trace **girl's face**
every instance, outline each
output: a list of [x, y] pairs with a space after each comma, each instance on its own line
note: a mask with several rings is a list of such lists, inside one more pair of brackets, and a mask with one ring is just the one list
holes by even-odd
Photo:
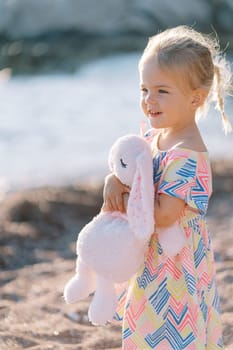
[[145, 62], [140, 68], [141, 102], [141, 107], [144, 113], [149, 119], [150, 123], [153, 128], [168, 128], [177, 129], [182, 128], [195, 120], [195, 110], [193, 107], [193, 97], [192, 92], [189, 87], [185, 87], [184, 84], [179, 76], [177, 71], [172, 74], [171, 71], [167, 72], [159, 68], [158, 64], [151, 60]]

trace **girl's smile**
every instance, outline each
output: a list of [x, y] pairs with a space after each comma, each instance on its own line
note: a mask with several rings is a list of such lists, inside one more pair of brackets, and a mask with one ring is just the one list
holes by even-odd
[[162, 112], [153, 112], [152, 110], [148, 110], [148, 114], [150, 118], [156, 118], [160, 116], [161, 116]]

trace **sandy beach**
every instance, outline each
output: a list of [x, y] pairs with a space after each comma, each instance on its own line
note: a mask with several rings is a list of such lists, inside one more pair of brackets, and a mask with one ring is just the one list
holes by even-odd
[[[66, 305], [62, 296], [64, 285], [73, 274], [75, 265], [75, 243], [78, 231], [99, 211], [102, 200], [102, 185], [97, 183], [63, 187], [53, 187], [27, 190], [7, 195], [1, 202], [0, 247], [0, 349], [5, 350], [27, 349], [32, 350], [51, 350], [110, 349], [121, 350], [121, 325], [109, 325], [105, 327], [95, 327], [90, 324], [87, 317], [87, 311], [90, 299], [71, 305]], [[228, 161], [224, 163], [217, 162], [213, 164], [214, 193], [211, 199], [207, 218], [212, 235], [215, 252], [217, 277], [221, 302], [225, 350], [233, 349], [233, 208], [233, 162]]]

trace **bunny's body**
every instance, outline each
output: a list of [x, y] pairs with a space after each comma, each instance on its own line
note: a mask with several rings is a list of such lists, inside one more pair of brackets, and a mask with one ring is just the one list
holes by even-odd
[[[146, 244], [147, 243], [137, 239], [134, 233], [130, 228], [127, 216], [117, 212], [105, 212], [100, 214], [96, 217], [88, 224], [84, 228], [80, 233], [77, 245], [77, 254], [81, 260], [85, 262], [88, 266], [93, 266], [96, 273], [112, 280], [116, 283], [121, 283], [129, 279], [139, 268], [143, 260]], [[129, 254], [129, 252], [133, 252], [133, 254]]]
[[136, 238], [130, 227], [126, 216], [118, 212], [101, 213], [97, 216], [88, 224], [83, 229], [80, 233], [77, 245], [77, 254], [78, 256], [76, 274], [67, 284], [64, 292], [65, 300], [70, 303], [86, 298], [90, 293], [96, 291], [89, 309], [89, 319], [94, 324], [105, 324], [108, 320], [112, 320], [116, 308], [117, 300], [115, 289], [115, 285], [126, 281], [136, 272], [143, 261], [146, 244]]

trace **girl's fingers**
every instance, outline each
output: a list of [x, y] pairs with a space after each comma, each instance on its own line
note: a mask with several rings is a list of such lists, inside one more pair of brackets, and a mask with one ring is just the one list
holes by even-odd
[[129, 193], [127, 192], [128, 193], [123, 193], [122, 198], [123, 196], [122, 200], [123, 199], [124, 212], [127, 212], [128, 202], [129, 197]]
[[111, 211], [118, 211], [118, 207], [117, 203], [116, 198], [112, 199], [111, 200]]
[[116, 205], [117, 209], [115, 209], [123, 213], [124, 211], [123, 199], [122, 196], [118, 196], [117, 198], [116, 196]]
[[114, 199], [109, 199], [105, 200], [102, 206], [101, 210], [104, 211], [116, 211], [125, 212], [124, 208], [123, 201], [122, 197], [117, 197]]
[[114, 211], [114, 208], [112, 203], [110, 199], [106, 200], [105, 200], [102, 207], [102, 211]]

